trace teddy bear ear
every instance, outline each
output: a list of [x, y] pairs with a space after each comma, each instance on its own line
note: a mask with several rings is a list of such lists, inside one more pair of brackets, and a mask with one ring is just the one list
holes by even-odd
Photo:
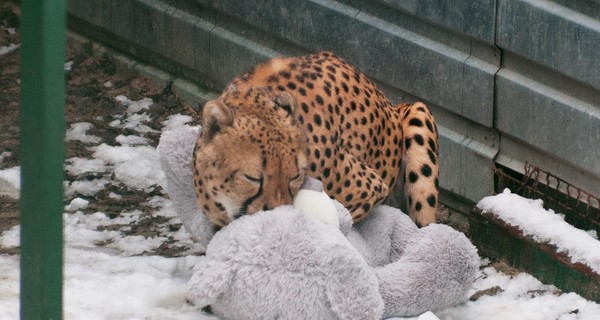
[[201, 308], [215, 303], [217, 298], [230, 284], [233, 276], [233, 272], [230, 267], [225, 262], [208, 260], [205, 256], [194, 268], [194, 273], [187, 285], [187, 299], [196, 306]]

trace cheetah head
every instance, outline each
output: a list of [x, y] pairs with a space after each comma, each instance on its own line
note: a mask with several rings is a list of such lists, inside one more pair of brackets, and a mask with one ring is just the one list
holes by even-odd
[[241, 92], [234, 90], [226, 91], [222, 96], [205, 104], [202, 113], [202, 128], [196, 144], [193, 163], [194, 181], [198, 204], [210, 221], [219, 226], [223, 226], [240, 216], [274, 208], [281, 205], [292, 204], [293, 198], [304, 180], [307, 163], [306, 135], [302, 132], [302, 127], [296, 124], [296, 102], [292, 95], [285, 92], [274, 92], [267, 88], [254, 88]]

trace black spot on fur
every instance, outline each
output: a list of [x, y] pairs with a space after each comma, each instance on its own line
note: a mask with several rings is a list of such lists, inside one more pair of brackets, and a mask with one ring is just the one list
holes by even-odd
[[322, 121], [320, 115], [316, 114], [314, 116], [314, 121], [316, 125], [320, 126], [322, 123]]
[[431, 149], [435, 154], [436, 151], [436, 145], [432, 138], [429, 138], [428, 140], [428, 144]]
[[323, 105], [324, 103], [323, 99], [320, 95], [316, 95], [316, 100], [318, 104]]
[[417, 181], [418, 177], [418, 176], [415, 172], [411, 171], [409, 174], [409, 180], [411, 183], [415, 183]]
[[428, 150], [428, 155], [430, 159], [431, 163], [435, 165], [437, 161], [434, 153], [430, 150]]
[[423, 146], [424, 144], [424, 140], [423, 136], [419, 134], [415, 134], [413, 138], [414, 138], [414, 139], [419, 145]]
[[431, 176], [432, 172], [432, 171], [431, 167], [427, 164], [424, 164], [421, 169], [421, 173], [426, 177], [427, 177]]
[[341, 84], [344, 91], [347, 93], [349, 92], [349, 88], [347, 84], [345, 82], [341, 82], [343, 83]]
[[430, 195], [427, 199], [427, 203], [428, 203], [430, 207], [435, 207], [436, 203], [436, 199], [435, 195], [431, 194], [433, 195]]
[[417, 211], [421, 211], [422, 207], [422, 206], [421, 202], [417, 201], [415, 205], [415, 210]]
[[410, 148], [411, 144], [411, 138], [406, 138], [404, 142], [405, 142], [405, 149], [408, 150]]
[[301, 103], [301, 107], [304, 112], [307, 113], [308, 113], [309, 109], [307, 104], [305, 103]]
[[421, 127], [423, 126], [423, 122], [419, 119], [417, 118], [413, 118], [409, 121], [409, 125], [412, 126]]
[[429, 131], [433, 133], [434, 131], [432, 123], [428, 120], [426, 120], [426, 123], [425, 121], [427, 127]]
[[365, 212], [369, 212], [371, 208], [371, 204], [367, 203], [366, 203], [362, 205], [362, 207]]

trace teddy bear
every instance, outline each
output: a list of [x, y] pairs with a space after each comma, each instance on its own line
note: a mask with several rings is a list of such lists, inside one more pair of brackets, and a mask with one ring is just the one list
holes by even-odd
[[210, 223], [196, 205], [190, 164], [195, 140], [200, 128], [187, 126], [162, 133], [158, 148], [161, 164], [167, 179], [166, 189], [185, 228], [194, 238], [201, 249], [205, 249], [205, 255], [195, 267], [193, 275], [188, 283], [188, 300], [200, 308], [210, 306], [213, 313], [221, 319], [382, 319], [392, 317], [416, 316], [429, 311], [435, 312], [463, 302], [475, 278], [479, 265], [477, 250], [463, 234], [446, 225], [434, 224], [419, 228], [399, 209], [383, 205], [375, 207], [367, 218], [353, 225], [349, 212], [338, 202], [329, 198], [323, 193], [320, 181], [308, 177], [292, 204], [238, 218], [216, 233]]

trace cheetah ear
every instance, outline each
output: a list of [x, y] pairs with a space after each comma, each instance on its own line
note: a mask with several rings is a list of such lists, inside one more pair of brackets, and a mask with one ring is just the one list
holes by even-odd
[[284, 110], [287, 114], [287, 115], [291, 116], [292, 122], [293, 122], [296, 116], [296, 112], [297, 104], [296, 99], [290, 93], [286, 92], [281, 92], [275, 97], [274, 101], [277, 107]]
[[207, 102], [204, 106], [202, 110], [202, 129], [201, 136], [204, 141], [208, 141], [212, 140], [215, 135], [221, 131], [225, 127], [233, 125], [233, 116], [232, 112], [228, 106], [219, 101], [213, 100]]

